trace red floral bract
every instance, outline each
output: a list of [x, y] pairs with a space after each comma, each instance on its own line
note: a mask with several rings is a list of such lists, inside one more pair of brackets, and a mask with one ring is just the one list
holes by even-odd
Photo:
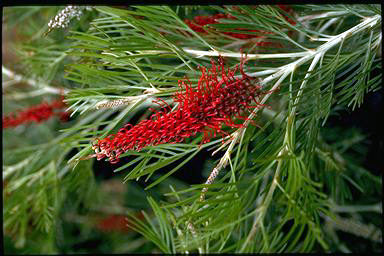
[[[183, 90], [174, 94], [173, 99], [178, 105], [176, 110], [171, 112], [166, 112], [171, 108], [164, 102], [158, 99], [157, 103], [162, 106], [162, 110], [156, 112], [148, 119], [140, 122], [134, 126], [130, 124], [125, 125], [117, 134], [110, 135], [103, 139], [98, 139], [93, 146], [98, 160], [108, 156], [110, 163], [117, 163], [120, 155], [129, 150], [134, 150], [139, 151], [145, 146], [169, 143], [177, 143], [182, 142], [187, 138], [195, 136], [198, 133], [203, 133], [203, 138], [202, 143], [206, 143], [214, 136], [218, 133], [222, 135], [228, 134], [222, 130], [223, 125], [231, 127], [241, 127], [243, 124], [236, 124], [233, 118], [240, 119], [247, 119], [243, 114], [249, 113], [249, 109], [261, 106], [258, 102], [259, 96], [268, 92], [262, 92], [260, 86], [251, 84], [255, 79], [246, 75], [243, 70], [244, 60], [232, 70], [231, 69], [225, 70], [223, 60], [220, 58], [218, 67], [212, 59], [212, 67], [208, 70], [204, 67], [200, 67], [202, 74], [198, 82], [198, 86], [194, 88], [189, 81], [179, 81], [179, 85]], [[235, 74], [238, 69], [241, 74], [241, 78], [235, 78]], [[251, 105], [252, 102], [257, 105]]]

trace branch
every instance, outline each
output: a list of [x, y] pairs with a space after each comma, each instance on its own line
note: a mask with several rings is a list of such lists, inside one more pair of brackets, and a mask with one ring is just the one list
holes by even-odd
[[321, 214], [321, 215], [324, 219], [325, 217], [326, 223], [330, 223], [335, 229], [338, 229], [351, 234], [368, 239], [369, 239], [376, 242], [382, 242], [382, 233], [380, 229], [371, 224], [366, 224], [359, 221], [353, 218], [343, 218], [339, 216], [336, 215], [335, 218], [328, 217], [323, 214]]
[[13, 99], [20, 99], [37, 96], [40, 95], [47, 93], [55, 94], [59, 94], [63, 93], [66, 94], [70, 91], [66, 89], [60, 89], [53, 87], [52, 87], [47, 84], [42, 82], [38, 82], [35, 80], [26, 78], [21, 75], [15, 73], [2, 65], [2, 74], [3, 74], [16, 82], [24, 82], [34, 87], [36, 87], [40, 89], [35, 91], [19, 94], [12, 94], [6, 97], [9, 97]]
[[310, 15], [296, 18], [300, 22], [313, 21], [311, 20], [326, 18], [336, 16], [341, 16], [349, 13], [347, 12], [349, 11], [332, 11], [334, 12], [329, 12], [318, 14]]
[[[378, 23], [381, 19], [381, 15], [374, 15], [376, 16], [366, 18], [364, 21], [352, 28], [338, 35], [330, 37], [327, 42], [313, 50], [308, 51], [305, 56], [291, 63], [278, 68], [276, 72], [263, 80], [262, 83], [267, 83], [272, 80], [280, 76], [286, 72], [286, 70], [293, 70], [297, 67], [305, 63], [317, 55], [321, 53], [323, 54], [330, 49], [347, 38], [362, 31], [363, 30], [371, 27]], [[259, 75], [259, 71], [255, 73], [246, 74], [250, 76], [255, 76]]]
[[[278, 77], [280, 77], [271, 90], [276, 90], [280, 84], [289, 74], [295, 70], [297, 66], [301, 65], [313, 58], [314, 58], [300, 87], [293, 109], [291, 113], [295, 115], [296, 107], [304, 88], [307, 84], [308, 78], [321, 57], [331, 48], [341, 42], [346, 38], [351, 36], [369, 27], [371, 27], [381, 20], [381, 15], [375, 15], [375, 16], [367, 18], [361, 23], [350, 29], [336, 36], [330, 38], [329, 41], [320, 46], [314, 50], [307, 51], [307, 55], [287, 65], [282, 66], [278, 71], [264, 79], [261, 83], [264, 84]], [[278, 160], [278, 164], [273, 181], [261, 207], [259, 215], [255, 220], [252, 228], [241, 250], [243, 252], [246, 246], [255, 234], [259, 221], [263, 219], [265, 213], [271, 201], [273, 193], [276, 187], [277, 181], [280, 174], [281, 164], [282, 160]], [[240, 130], [243, 129], [244, 132], [251, 119], [255, 116], [260, 109], [255, 109], [250, 115], [245, 123], [244, 127], [234, 133], [234, 138], [227, 151], [218, 164], [213, 170], [206, 183], [213, 183], [213, 178], [217, 176], [220, 169], [225, 165], [221, 164], [228, 161], [230, 153], [240, 134]], [[262, 100], [260, 104], [264, 104], [271, 94], [267, 94]], [[206, 192], [208, 188], [204, 188], [201, 195], [200, 200], [203, 200]], [[278, 156], [286, 153], [287, 147], [283, 147]], [[247, 75], [254, 77], [255, 73]]]
[[338, 205], [331, 201], [330, 204], [330, 209], [335, 212], [367, 212], [365, 211], [371, 212], [382, 213], [382, 203], [380, 202], [373, 205]]
[[[215, 56], [230, 57], [241, 58], [245, 54], [239, 53], [234, 53], [220, 52], [216, 50], [210, 51], [195, 50], [186, 48], [183, 48], [183, 52], [184, 51], [192, 55], [194, 55], [198, 56], [198, 58], [205, 56]], [[308, 54], [305, 52], [298, 52], [296, 53], [287, 53], [267, 54], [247, 54], [247, 59], [263, 59], [282, 58], [289, 58], [306, 56]]]

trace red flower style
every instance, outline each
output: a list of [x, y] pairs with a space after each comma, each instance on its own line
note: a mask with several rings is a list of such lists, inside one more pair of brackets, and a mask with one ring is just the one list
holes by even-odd
[[[98, 160], [108, 157], [111, 163], [117, 163], [121, 154], [129, 150], [134, 150], [139, 151], [146, 146], [168, 143], [178, 143], [182, 142], [187, 138], [195, 136], [198, 133], [203, 133], [202, 143], [206, 143], [219, 132], [222, 136], [228, 134], [222, 130], [223, 125], [231, 127], [242, 127], [242, 124], [236, 124], [234, 119], [247, 119], [244, 114], [249, 113], [249, 109], [262, 106], [258, 103], [260, 95], [268, 93], [261, 91], [260, 86], [250, 84], [255, 79], [244, 74], [243, 68], [244, 60], [232, 70], [231, 69], [225, 70], [223, 61], [220, 57], [218, 67], [212, 59], [212, 67], [208, 70], [204, 67], [200, 67], [202, 74], [198, 82], [197, 88], [192, 87], [189, 81], [183, 81], [179, 80], [179, 86], [186, 91], [181, 91], [174, 94], [173, 99], [178, 105], [177, 110], [170, 112], [170, 106], [160, 99], [156, 102], [162, 106], [162, 110], [156, 112], [148, 119], [140, 122], [134, 126], [130, 124], [125, 125], [117, 134], [110, 135], [103, 139], [97, 139], [93, 147], [96, 154], [91, 156], [96, 156]], [[241, 74], [241, 78], [235, 78], [234, 74], [239, 70]], [[257, 105], [251, 105], [252, 102]]]
[[68, 119], [68, 113], [64, 112], [54, 112], [55, 109], [60, 109], [65, 107], [67, 105], [63, 101], [63, 95], [61, 98], [57, 100], [50, 103], [44, 102], [38, 105], [30, 107], [17, 113], [11, 113], [10, 115], [2, 117], [3, 128], [15, 127], [22, 124], [27, 123], [35, 122], [39, 123], [43, 121], [47, 120], [56, 114], [60, 117], [60, 120], [65, 121]]

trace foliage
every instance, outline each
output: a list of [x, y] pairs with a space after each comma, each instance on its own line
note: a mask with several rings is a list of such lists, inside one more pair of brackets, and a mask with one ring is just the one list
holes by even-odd
[[[15, 248], [10, 250], [37, 253], [73, 252], [72, 241], [64, 241], [76, 221], [81, 228], [77, 242], [92, 236], [96, 239], [106, 238], [98, 233], [92, 233], [98, 214], [127, 214], [129, 227], [141, 234], [130, 232], [124, 236], [112, 234], [108, 238], [111, 244], [100, 250], [119, 252], [272, 252], [351, 251], [335, 230], [339, 229], [360, 236], [335, 220], [349, 216], [355, 224], [367, 223], [373, 236], [365, 235], [377, 246], [381, 223], [378, 217], [382, 206], [368, 208], [374, 219], [366, 219], [360, 197], [370, 198], [366, 202], [375, 205], [381, 192], [382, 179], [362, 166], [361, 160], [353, 158], [353, 150], [362, 151], [364, 138], [361, 132], [350, 129], [348, 137], [342, 138], [343, 131], [327, 128], [328, 121], [340, 108], [359, 109], [368, 93], [381, 90], [381, 22], [381, 8], [377, 5], [340, 5], [295, 5], [292, 12], [286, 12], [276, 6], [140, 6], [118, 7], [97, 6], [85, 11], [80, 21], [72, 21], [69, 29], [55, 29], [44, 37], [48, 22], [62, 8], [56, 7], [10, 7], [4, 9], [5, 29], [17, 29], [28, 38], [14, 43], [20, 60], [13, 66], [3, 65], [4, 113], [10, 113], [44, 99], [53, 99], [63, 89], [72, 119], [64, 124], [53, 121], [3, 130], [4, 226], [5, 234], [12, 237]], [[202, 71], [197, 66], [210, 67], [211, 58], [224, 57], [226, 66], [233, 68], [240, 63], [242, 52], [248, 56], [245, 73], [255, 78], [266, 93], [259, 100], [268, 107], [252, 109], [245, 127], [225, 127], [230, 136], [202, 144], [204, 136], [201, 132], [183, 143], [148, 146], [139, 151], [130, 150], [121, 155], [122, 163], [113, 166], [93, 158], [92, 141], [115, 133], [129, 122], [134, 124], [148, 117], [156, 106], [153, 99], [160, 98], [176, 109], [172, 96], [181, 90], [177, 82], [188, 78], [195, 89]], [[236, 17], [205, 26], [207, 33], [199, 33], [190, 28], [182, 19], [191, 19], [198, 13], [208, 15], [223, 13]], [[175, 178], [177, 172], [202, 172], [211, 182], [190, 185]], [[109, 183], [100, 179], [99, 169], [113, 168], [113, 175], [120, 179], [120, 185], [112, 185], [118, 192], [102, 186]], [[185, 167], [201, 153], [206, 154], [220, 152], [219, 157], [210, 157], [202, 171]], [[28, 86], [22, 86], [4, 69], [14, 67]], [[231, 33], [245, 33], [256, 37], [243, 39], [231, 37]], [[143, 220], [136, 213], [144, 209], [153, 211], [143, 212]], [[135, 181], [145, 185], [145, 191], [136, 186]], [[34, 243], [45, 245], [36, 249]], [[261, 46], [260, 40], [269, 43]]]

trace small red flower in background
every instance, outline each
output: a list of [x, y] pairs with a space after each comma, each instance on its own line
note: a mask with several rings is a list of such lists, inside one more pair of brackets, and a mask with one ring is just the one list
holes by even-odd
[[[140, 151], [143, 147], [167, 143], [178, 143], [182, 142], [187, 138], [195, 136], [198, 133], [203, 133], [202, 143], [206, 143], [219, 132], [222, 136], [228, 134], [222, 130], [224, 125], [231, 127], [241, 127], [243, 124], [236, 124], [234, 119], [247, 119], [244, 114], [249, 113], [249, 109], [261, 106], [258, 102], [261, 95], [269, 92], [262, 92], [260, 86], [251, 84], [255, 79], [246, 75], [243, 70], [244, 60], [232, 70], [230, 69], [226, 70], [222, 58], [220, 58], [218, 67], [212, 59], [212, 67], [208, 70], [204, 67], [200, 67], [202, 74], [198, 82], [197, 88], [192, 87], [190, 81], [179, 81], [179, 86], [186, 91], [181, 91], [174, 94], [173, 99], [178, 105], [177, 109], [171, 112], [167, 112], [171, 107], [164, 102], [158, 99], [157, 103], [162, 106], [162, 110], [155, 112], [148, 120], [143, 120], [134, 126], [130, 124], [125, 125], [117, 134], [113, 134], [103, 139], [98, 139], [93, 146], [94, 149], [98, 160], [108, 157], [111, 163], [117, 163], [121, 154], [129, 150], [133, 150]], [[234, 76], [239, 69], [241, 77]], [[257, 104], [251, 105], [252, 102]]]
[[97, 228], [105, 232], [117, 231], [120, 232], [126, 232], [130, 230], [129, 226], [128, 228], [127, 225], [127, 221], [126, 219], [127, 217], [123, 215], [109, 215], [101, 220], [97, 225]]
[[193, 30], [197, 32], [203, 33], [207, 33], [205, 29], [202, 27], [208, 24], [215, 24], [219, 23], [218, 19], [226, 18], [230, 19], [234, 19], [236, 18], [229, 14], [223, 14], [222, 13], [218, 14], [209, 16], [196, 16], [191, 20], [185, 19], [184, 22]]
[[[284, 11], [289, 14], [293, 14], [294, 11], [293, 10], [289, 5], [285, 5], [279, 4], [277, 6]], [[296, 25], [296, 21], [295, 21], [291, 19], [285, 15], [282, 16], [287, 20], [287, 21], [293, 25]]]
[[[208, 32], [203, 28], [205, 25], [212, 24], [217, 24], [219, 23], [219, 19], [225, 18], [230, 19], [236, 19], [235, 17], [229, 14], [223, 14], [222, 13], [218, 14], [209, 16], [195, 16], [193, 20], [191, 20], [185, 19], [184, 22], [193, 30], [197, 32], [206, 34]], [[240, 39], [248, 39], [250, 38], [261, 37], [256, 35], [250, 34], [244, 34], [229, 32], [223, 32], [224, 34]], [[249, 32], [260, 32], [259, 30], [255, 30], [239, 29]]]
[[[212, 24], [217, 24], [221, 22], [219, 20], [224, 18], [231, 19], [235, 19], [237, 18], [229, 14], [225, 14], [219, 13], [221, 14], [217, 14], [208, 16], [194, 16], [193, 20], [185, 19], [184, 22], [193, 30], [197, 32], [206, 34], [208, 32], [204, 28], [205, 25]], [[264, 38], [264, 35], [248, 34], [229, 32], [222, 32], [225, 34], [235, 38], [242, 39], [260, 38]], [[242, 30], [245, 32], [257, 32], [260, 34], [271, 34], [271, 32], [264, 31], [258, 30], [252, 30], [244, 28], [237, 28], [237, 30]], [[288, 13], [292, 13], [292, 8], [286, 5], [276, 5], [281, 9]], [[284, 18], [294, 26], [296, 22], [284, 15]], [[256, 44], [260, 46], [266, 46], [271, 42], [257, 42]]]
[[[127, 218], [128, 217], [124, 215], [112, 214], [100, 220], [97, 224], [97, 228], [102, 231], [105, 232], [130, 232], [131, 230], [132, 229], [128, 226], [131, 224], [131, 220]], [[135, 215], [136, 217], [140, 219], [144, 219], [144, 215], [140, 212]]]
[[19, 125], [28, 123], [35, 122], [39, 123], [47, 120], [53, 116], [58, 115], [63, 122], [69, 119], [68, 113], [64, 112], [58, 112], [53, 110], [57, 109], [61, 109], [67, 107], [63, 99], [62, 95], [61, 98], [50, 103], [44, 102], [38, 105], [33, 106], [26, 109], [22, 110], [17, 113], [11, 113], [10, 115], [2, 117], [3, 128], [15, 127]]

